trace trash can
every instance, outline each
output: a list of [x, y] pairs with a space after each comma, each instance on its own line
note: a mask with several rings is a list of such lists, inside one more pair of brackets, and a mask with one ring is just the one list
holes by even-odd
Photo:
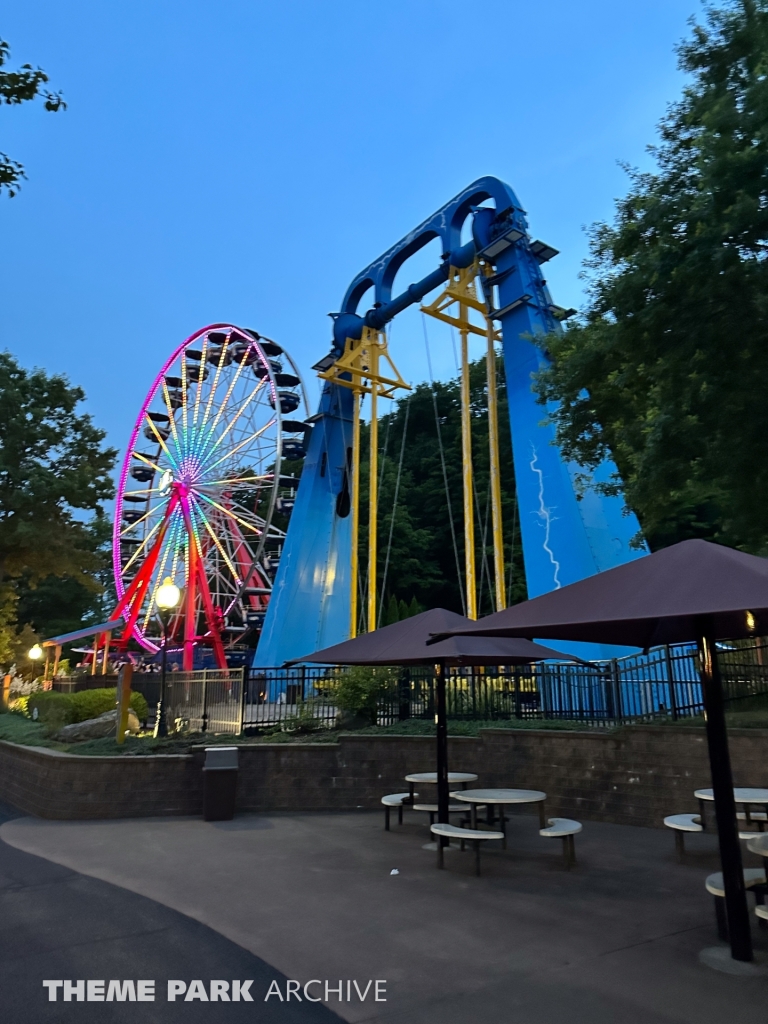
[[238, 747], [215, 747], [205, 748], [206, 757], [203, 769], [203, 816], [205, 821], [213, 821], [230, 820], [234, 817], [238, 774]]

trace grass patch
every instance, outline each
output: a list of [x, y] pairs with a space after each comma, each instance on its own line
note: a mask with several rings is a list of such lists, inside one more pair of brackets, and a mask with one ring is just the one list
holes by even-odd
[[[752, 728], [768, 729], [768, 709], [764, 710], [747, 710], [735, 712], [725, 712], [726, 723], [728, 728], [736, 729], [743, 728], [747, 729]], [[689, 728], [705, 728], [705, 720], [703, 715], [683, 717], [674, 722], [671, 717], [658, 719], [644, 724], [656, 726], [671, 726]]]
[[[587, 722], [574, 720], [523, 719], [493, 721], [481, 720], [466, 721], [456, 720], [448, 720], [448, 736], [477, 736], [481, 730], [494, 729], [525, 730], [553, 730], [570, 731], [596, 728], [607, 731], [609, 727], [591, 725]], [[386, 726], [371, 726], [356, 730], [354, 734], [429, 736], [435, 735], [435, 723], [427, 719], [409, 719]]]
[[3, 740], [24, 745], [45, 746], [51, 746], [51, 742], [45, 738], [45, 726], [40, 722], [35, 722], [20, 713], [11, 711], [0, 715], [0, 740]]
[[[306, 734], [268, 730], [262, 735], [243, 736], [197, 733], [158, 739], [149, 734], [126, 737], [124, 744], [118, 745], [113, 737], [67, 744], [56, 742], [46, 737], [43, 723], [33, 721], [18, 713], [0, 714], [0, 739], [23, 745], [38, 746], [79, 755], [92, 756], [135, 756], [187, 754], [195, 747], [221, 745], [251, 746], [265, 744], [338, 743], [340, 731], [324, 729]], [[484, 729], [576, 731], [595, 728], [603, 734], [622, 727], [592, 726], [585, 722], [573, 720], [514, 720], [505, 721], [448, 721], [448, 735], [475, 737]], [[370, 726], [347, 732], [351, 735], [390, 736], [418, 736], [431, 737], [435, 735], [435, 723], [427, 719], [411, 719], [385, 726]], [[768, 728], [768, 710], [727, 713], [728, 728]], [[702, 715], [673, 721], [669, 718], [656, 720], [644, 724], [689, 728], [705, 728]]]

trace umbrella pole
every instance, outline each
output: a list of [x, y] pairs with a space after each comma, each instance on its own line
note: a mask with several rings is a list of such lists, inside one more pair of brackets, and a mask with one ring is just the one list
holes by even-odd
[[710, 630], [705, 630], [698, 641], [699, 655], [699, 667], [706, 718], [706, 726], [725, 899], [725, 907], [732, 958], [747, 962], [753, 959], [751, 932], [744, 882], [741, 851], [738, 834], [732, 775], [725, 718], [723, 687], [717, 657], [715, 641]]
[[[436, 687], [436, 717], [437, 757], [437, 788], [438, 822], [446, 825], [449, 821], [449, 795], [447, 741], [447, 720], [445, 663], [441, 662], [435, 665]], [[441, 846], [448, 845], [447, 838], [442, 836], [437, 838]]]

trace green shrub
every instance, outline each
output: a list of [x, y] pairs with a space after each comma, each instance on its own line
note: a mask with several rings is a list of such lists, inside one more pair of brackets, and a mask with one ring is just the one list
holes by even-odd
[[[54, 731], [65, 725], [95, 718], [115, 708], [116, 702], [116, 688], [99, 688], [67, 694], [51, 691], [39, 692], [30, 696], [27, 707], [27, 713], [30, 717], [35, 718], [34, 710], [37, 709], [37, 718]], [[130, 697], [130, 705], [140, 721], [146, 720], [148, 712], [147, 702], [142, 694], [132, 691]]]
[[30, 695], [26, 694], [12, 699], [9, 703], [9, 710], [20, 714], [26, 717], [29, 717], [28, 706]]
[[51, 732], [59, 728], [74, 721], [70, 700], [70, 696], [53, 691], [42, 691], [30, 695], [27, 707], [27, 713], [32, 719], [40, 721], [48, 727]]
[[349, 670], [329, 681], [327, 692], [327, 699], [331, 700], [340, 711], [354, 714], [375, 723], [378, 702], [397, 681], [398, 674], [396, 669], [381, 667], [353, 666]]
[[276, 731], [283, 731], [295, 734], [309, 734], [325, 727], [324, 723], [315, 713], [316, 702], [311, 698], [304, 701], [299, 702], [296, 715], [286, 718]]

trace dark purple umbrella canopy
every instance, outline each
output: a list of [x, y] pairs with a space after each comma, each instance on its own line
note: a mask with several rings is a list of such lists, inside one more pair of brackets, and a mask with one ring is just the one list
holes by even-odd
[[524, 639], [509, 639], [480, 636], [454, 636], [435, 644], [428, 644], [432, 634], [462, 629], [471, 623], [466, 617], [439, 607], [298, 659], [293, 659], [289, 664], [308, 663], [360, 665], [388, 665], [433, 664], [441, 661], [453, 665], [483, 665], [526, 664], [534, 661], [551, 659], [572, 660], [562, 653]]
[[696, 641], [705, 632], [712, 637], [736, 639], [768, 634], [768, 560], [703, 540], [693, 538], [486, 617], [459, 630], [435, 630], [436, 636], [477, 634], [500, 637], [538, 637], [563, 640], [587, 641], [647, 648], [661, 644]]
[[455, 634], [506, 637], [541, 637], [648, 647], [662, 644], [697, 641], [699, 652], [699, 671], [706, 714], [706, 724], [725, 897], [725, 906], [732, 956], [739, 960], [750, 961], [753, 955], [727, 737], [723, 689], [714, 642], [715, 638], [737, 639], [768, 634], [768, 560], [702, 540], [688, 540], [541, 596], [455, 630], [436, 631], [435, 649]]

